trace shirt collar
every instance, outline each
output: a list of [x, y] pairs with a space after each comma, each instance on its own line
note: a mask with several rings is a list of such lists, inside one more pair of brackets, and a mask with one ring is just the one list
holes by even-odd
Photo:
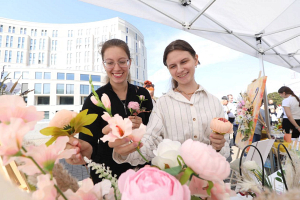
[[[187, 103], [191, 103], [191, 101], [187, 100], [184, 96], [177, 92], [176, 92], [172, 89], [170, 89], [165, 95], [175, 99], [179, 101]], [[203, 86], [199, 85], [199, 88], [196, 90], [194, 95], [197, 94], [199, 94], [201, 92], [205, 92], [206, 94], [208, 93], [206, 89]]]

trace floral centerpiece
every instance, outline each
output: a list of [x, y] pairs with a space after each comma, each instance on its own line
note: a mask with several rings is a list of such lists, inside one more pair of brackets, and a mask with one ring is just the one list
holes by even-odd
[[253, 106], [251, 102], [247, 93], [241, 93], [239, 99], [238, 97], [237, 110], [236, 122], [239, 124], [238, 131], [239, 133], [240, 131], [243, 136], [242, 142], [243, 141], [247, 141], [251, 136], [251, 131], [253, 128]]

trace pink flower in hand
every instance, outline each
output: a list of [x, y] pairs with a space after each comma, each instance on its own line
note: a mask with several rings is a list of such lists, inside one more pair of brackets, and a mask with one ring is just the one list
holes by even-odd
[[45, 175], [39, 175], [37, 178], [37, 186], [38, 190], [37, 190], [34, 192], [33, 192], [32, 196], [34, 200], [52, 200], [56, 199], [57, 193], [57, 191], [55, 187], [54, 188], [55, 180], [50, 180], [50, 175], [48, 174]]
[[210, 145], [207, 145], [198, 141], [194, 141], [188, 138], [181, 146], [180, 153], [185, 163], [189, 167], [201, 177], [201, 178], [212, 181], [216, 181], [223, 180], [229, 176], [230, 172], [230, 166], [225, 157], [216, 152]]
[[110, 113], [104, 112], [105, 113], [101, 116], [103, 120], [107, 121], [108, 122], [112, 117], [108, 114]]
[[34, 106], [32, 106], [26, 107], [26, 103], [24, 101], [22, 97], [14, 95], [4, 95], [0, 96], [0, 125], [1, 126], [4, 124], [10, 124], [11, 122], [11, 118], [20, 118], [27, 124], [31, 127], [31, 131], [34, 127], [37, 122], [38, 121], [43, 119], [44, 117], [44, 112], [38, 112]]
[[90, 99], [94, 105], [98, 106], [98, 102], [99, 103], [93, 94], [90, 98]]
[[[68, 189], [65, 193], [65, 194], [68, 199], [69, 200], [102, 200], [102, 197], [110, 192], [111, 186], [111, 184], [109, 180], [104, 180], [94, 185], [91, 179], [89, 178], [82, 180], [82, 185], [75, 193], [70, 189]], [[62, 196], [61, 198], [60, 196], [59, 200], [63, 200]]]
[[48, 127], [54, 127], [63, 128], [67, 125], [69, 125], [71, 120], [76, 117], [78, 113], [76, 113], [76, 112], [63, 109], [63, 110], [58, 111], [49, 123]]
[[0, 139], [1, 143], [0, 148], [0, 155], [3, 156], [3, 164], [5, 165], [11, 162], [13, 158], [10, 157], [13, 156], [19, 152], [21, 148], [23, 140], [24, 135], [29, 131], [31, 130], [31, 129], [30, 125], [25, 123], [22, 118], [11, 118], [10, 123], [9, 125], [3, 124], [0, 127]]
[[128, 108], [131, 109], [136, 110], [136, 111], [140, 109], [140, 106], [138, 102], [135, 102], [131, 101], [130, 103], [129, 101]]
[[119, 189], [122, 194], [122, 200], [131, 200], [152, 199], [156, 199], [173, 200], [177, 199], [184, 200], [190, 200], [190, 192], [187, 185], [182, 186], [178, 180], [173, 176], [169, 174], [154, 167], [146, 166], [136, 172], [130, 169], [121, 175], [118, 181], [118, 185]]
[[132, 130], [132, 134], [128, 136], [129, 138], [135, 142], [137, 142], [141, 141], [141, 140], [143, 136], [146, 132], [146, 127], [145, 125], [141, 123], [139, 128], [137, 129]]
[[101, 100], [103, 104], [106, 109], [111, 109], [111, 103], [109, 98], [107, 94], [103, 93], [101, 99]]
[[[50, 172], [53, 168], [54, 164], [58, 162], [60, 160], [58, 159], [69, 158], [76, 153], [76, 149], [72, 149], [64, 150], [66, 146], [66, 144], [69, 140], [69, 136], [61, 136], [63, 137], [58, 137], [55, 143], [47, 147], [45, 144], [43, 144], [39, 146], [32, 146], [27, 148], [28, 152], [24, 155], [33, 157], [40, 167], [45, 170]], [[32, 175], [36, 173], [39, 173], [40, 171], [32, 161], [31, 159], [22, 157], [17, 158], [21, 161], [25, 162], [25, 164], [20, 166], [19, 165], [19, 169], [28, 175]]]
[[105, 135], [101, 138], [100, 138], [103, 142], [110, 141], [108, 142], [113, 142], [117, 139], [123, 138], [128, 136], [132, 134], [132, 124], [131, 120], [127, 118], [123, 119], [120, 115], [117, 114], [109, 120], [108, 123], [111, 129], [112, 129], [110, 133], [109, 131], [109, 134]]

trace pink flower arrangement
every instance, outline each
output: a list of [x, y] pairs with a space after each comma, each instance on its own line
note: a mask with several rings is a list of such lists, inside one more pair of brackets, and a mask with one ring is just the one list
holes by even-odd
[[119, 179], [118, 182], [119, 189], [122, 194], [122, 200], [130, 200], [153, 199], [176, 200], [176, 199], [185, 200], [190, 200], [190, 192], [187, 185], [181, 185], [179, 181], [173, 176], [169, 174], [154, 167], [146, 166], [145, 167], [136, 172], [133, 170], [129, 170], [122, 174]]
[[180, 150], [180, 154], [187, 166], [191, 168], [195, 172], [202, 178], [208, 180], [212, 181], [216, 181], [223, 180], [229, 176], [230, 172], [230, 166], [225, 157], [218, 153], [209, 145], [188, 139], [182, 145]]

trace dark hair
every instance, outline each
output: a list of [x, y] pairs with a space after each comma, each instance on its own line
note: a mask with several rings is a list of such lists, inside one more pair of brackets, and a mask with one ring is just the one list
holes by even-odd
[[289, 87], [285, 86], [281, 87], [278, 91], [278, 93], [281, 93], [286, 92], [284, 93], [289, 94], [295, 97], [299, 103], [299, 108], [300, 106], [300, 100], [299, 99]]
[[[110, 39], [112, 40], [107, 40], [103, 45], [99, 45], [99, 48], [101, 48], [101, 51], [98, 53], [100, 53], [102, 57], [102, 61], [104, 61], [104, 54], [107, 49], [111, 47], [118, 47], [124, 50], [127, 55], [129, 59], [131, 59], [130, 55], [130, 51], [128, 46], [123, 40], [117, 39]], [[128, 82], [131, 82], [130, 70], [129, 69], [128, 78]], [[106, 82], [109, 82], [109, 79], [107, 75], [106, 80]]]
[[[192, 46], [187, 42], [183, 40], [176, 40], [172, 42], [165, 48], [165, 49], [163, 57], [163, 62], [166, 67], [167, 65], [167, 63], [166, 62], [168, 54], [175, 50], [188, 51], [194, 59], [196, 55], [196, 53]], [[176, 81], [172, 78], [172, 87], [174, 88], [178, 87], [178, 82]], [[199, 64], [200, 64], [199, 60], [198, 63]]]
[[220, 99], [225, 100], [227, 100], [228, 102], [228, 97], [226, 96], [224, 96]]

